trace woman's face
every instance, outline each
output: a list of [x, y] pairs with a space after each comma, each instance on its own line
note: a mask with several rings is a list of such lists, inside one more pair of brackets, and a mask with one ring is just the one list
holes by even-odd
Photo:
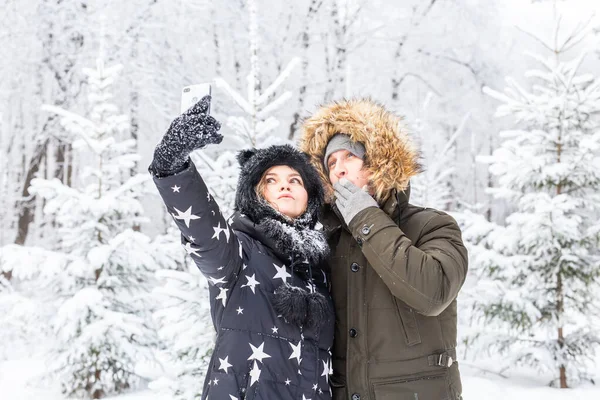
[[298, 217], [303, 214], [307, 207], [308, 197], [308, 193], [304, 187], [304, 183], [299, 173], [288, 166], [281, 165], [272, 167], [265, 172], [261, 180], [261, 186], [263, 187], [262, 194], [265, 199], [270, 205], [281, 213], [293, 219]]

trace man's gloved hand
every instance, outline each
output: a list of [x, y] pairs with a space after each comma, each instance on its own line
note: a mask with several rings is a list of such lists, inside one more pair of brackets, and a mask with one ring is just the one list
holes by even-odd
[[185, 169], [190, 153], [195, 150], [202, 148], [209, 144], [216, 144], [221, 143], [223, 136], [218, 133], [221, 127], [220, 123], [207, 113], [211, 100], [211, 96], [205, 96], [197, 103], [187, 111], [178, 117], [174, 119], [161, 141], [156, 147], [153, 160], [149, 168], [150, 173], [155, 176], [162, 177], [172, 175]]
[[370, 207], [379, 207], [375, 199], [366, 191], [358, 187], [344, 177], [334, 184], [334, 187], [336, 199], [335, 203], [347, 225], [349, 225], [353, 218], [361, 211]]

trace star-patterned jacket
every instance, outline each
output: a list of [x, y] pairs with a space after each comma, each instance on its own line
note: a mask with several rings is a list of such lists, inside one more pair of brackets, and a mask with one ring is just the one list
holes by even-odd
[[[190, 163], [188, 168], [177, 174], [161, 178], [154, 177], [154, 181], [167, 208], [182, 233], [182, 243], [201, 271], [208, 278], [212, 320], [217, 333], [215, 347], [205, 381], [202, 399], [221, 400], [245, 399], [250, 400], [318, 400], [331, 399], [329, 376], [332, 372], [330, 349], [333, 341], [334, 315], [316, 328], [303, 328], [287, 322], [275, 312], [272, 303], [273, 293], [282, 283], [291, 281], [290, 260], [286, 260], [266, 239], [260, 225], [255, 225], [241, 214], [237, 214], [231, 225], [225, 220], [194, 165]], [[306, 275], [294, 275], [296, 286], [304, 286], [323, 293], [331, 303], [326, 276], [320, 269], [312, 275], [322, 275], [321, 281], [313, 285]]]

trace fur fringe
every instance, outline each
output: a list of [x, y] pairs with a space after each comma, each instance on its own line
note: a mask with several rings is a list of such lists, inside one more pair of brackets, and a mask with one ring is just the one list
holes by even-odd
[[289, 323], [309, 328], [313, 328], [323, 323], [331, 312], [327, 298], [322, 294], [318, 292], [309, 293], [304, 289], [286, 284], [284, 284], [277, 288], [274, 294], [273, 304], [275, 311], [279, 314]]
[[410, 137], [408, 130], [401, 117], [388, 110], [382, 105], [368, 98], [358, 99], [359, 98], [339, 101], [323, 105], [309, 118], [304, 121], [302, 129], [302, 137], [299, 144], [301, 150], [311, 156], [311, 162], [318, 172], [326, 190], [326, 202], [333, 202], [333, 188], [323, 166], [323, 157], [329, 140], [338, 133], [348, 134], [352, 140], [363, 143], [366, 150], [365, 160], [367, 170], [372, 173], [371, 183], [377, 200], [382, 205], [393, 189], [399, 192], [407, 189], [410, 179], [421, 172], [420, 154]]

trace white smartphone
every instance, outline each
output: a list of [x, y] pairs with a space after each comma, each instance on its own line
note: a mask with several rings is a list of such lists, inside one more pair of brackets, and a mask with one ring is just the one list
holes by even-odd
[[[199, 84], [187, 86], [182, 89], [181, 102], [181, 112], [182, 114], [189, 109], [205, 96], [211, 94], [211, 83], [203, 83]], [[207, 112], [210, 113], [210, 108]]]

